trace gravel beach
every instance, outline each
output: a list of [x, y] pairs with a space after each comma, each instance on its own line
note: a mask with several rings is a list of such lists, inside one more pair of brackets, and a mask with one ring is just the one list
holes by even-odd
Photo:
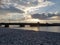
[[37, 31], [32, 31], [28, 30], [30, 31], [21, 29], [16, 29], [4, 28], [0, 28], [0, 45], [60, 45], [60, 33], [49, 32]]

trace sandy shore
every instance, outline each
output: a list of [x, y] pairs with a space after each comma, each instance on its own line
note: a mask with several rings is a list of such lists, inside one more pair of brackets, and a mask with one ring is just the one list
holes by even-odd
[[20, 29], [14, 29], [4, 28], [0, 28], [0, 45], [60, 45], [60, 33], [47, 32], [37, 31], [39, 32], [32, 31], [28, 30], [30, 31], [26, 30]]

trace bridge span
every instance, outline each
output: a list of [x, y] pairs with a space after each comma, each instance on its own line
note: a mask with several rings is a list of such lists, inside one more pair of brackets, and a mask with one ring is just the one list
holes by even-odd
[[9, 27], [9, 25], [19, 25], [21, 27], [25, 27], [25, 25], [28, 25], [32, 27], [35, 26], [60, 26], [60, 23], [50, 23], [52, 24], [46, 23], [42, 23], [36, 22], [38, 23], [0, 23], [0, 26], [5, 25], [5, 27]]

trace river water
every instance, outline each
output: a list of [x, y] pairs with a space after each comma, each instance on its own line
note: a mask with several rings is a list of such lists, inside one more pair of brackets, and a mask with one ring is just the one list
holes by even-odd
[[60, 34], [60, 26], [45, 26], [33, 27], [27, 26], [23, 27], [15, 26], [10, 26], [11, 29], [20, 29], [29, 30], [38, 31], [42, 31], [53, 32], [59, 32]]

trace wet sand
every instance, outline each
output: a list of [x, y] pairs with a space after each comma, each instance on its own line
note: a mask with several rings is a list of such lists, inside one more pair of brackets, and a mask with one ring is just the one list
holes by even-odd
[[60, 33], [50, 32], [48, 32], [44, 31], [46, 32], [42, 31], [34, 31], [30, 30], [32, 31], [28, 30], [30, 31], [21, 29], [16, 29], [4, 28], [0, 28], [0, 45], [60, 45]]

